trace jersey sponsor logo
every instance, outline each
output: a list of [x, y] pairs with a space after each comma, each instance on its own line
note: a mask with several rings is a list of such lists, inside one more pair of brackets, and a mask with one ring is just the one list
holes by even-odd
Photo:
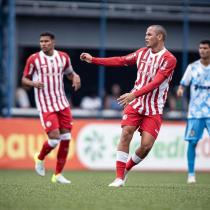
[[154, 75], [150, 73], [152, 72], [141, 72], [140, 70], [139, 74], [141, 74], [143, 76], [148, 76], [152, 77]]
[[150, 65], [149, 64], [151, 63], [146, 60], [143, 59], [139, 62], [146, 64]]
[[54, 72], [48, 73], [50, 72], [46, 73], [43, 75], [48, 76], [56, 76], [60, 75], [60, 73]]
[[42, 68], [47, 68], [48, 66], [46, 64], [42, 64], [41, 67]]
[[150, 61], [142, 59], [141, 62], [141, 63], [145, 64], [149, 66], [152, 66], [153, 69], [157, 69], [159, 66], [159, 64], [157, 62], [153, 64], [152, 65], [152, 60], [148, 60]]

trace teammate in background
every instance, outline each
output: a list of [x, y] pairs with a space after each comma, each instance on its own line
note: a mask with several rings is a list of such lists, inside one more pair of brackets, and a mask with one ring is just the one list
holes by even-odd
[[[141, 162], [147, 155], [151, 149], [159, 132], [162, 120], [161, 119], [164, 105], [166, 101], [169, 84], [172, 78], [173, 72], [176, 65], [176, 58], [165, 48], [164, 43], [166, 36], [166, 30], [160, 25], [152, 25], [147, 28], [145, 38], [146, 47], [140, 49], [126, 56], [119, 57], [101, 58], [92, 57], [89, 53], [82, 53], [80, 57], [83, 61], [94, 64], [108, 66], [122, 66], [137, 65], [138, 72], [137, 73], [137, 78], [133, 88], [130, 93], [125, 93], [118, 98], [118, 102], [125, 107], [122, 120], [121, 122], [122, 130], [120, 141], [117, 148], [116, 169], [116, 179], [108, 186], [113, 187], [119, 187], [124, 185], [125, 183], [128, 171], [130, 171], [132, 167]], [[128, 161], [129, 150], [129, 146], [132, 139], [133, 135], [136, 130], [138, 130], [142, 136], [140, 145], [130, 159]]]
[[190, 101], [188, 109], [188, 117], [186, 129], [185, 134], [185, 138], [188, 142], [187, 158], [188, 164], [188, 176], [187, 183], [196, 183], [195, 172], [195, 167], [196, 147], [198, 142], [201, 138], [203, 134], [204, 128], [208, 128], [207, 129], [210, 136], [210, 40], [202, 40], [199, 45], [199, 51], [200, 59], [190, 64], [189, 64], [183, 77], [180, 82], [180, 85], [177, 91], [178, 97], [183, 96], [184, 87], [190, 85]]
[[45, 141], [40, 152], [35, 154], [34, 158], [35, 162], [35, 171], [41, 176], [45, 176], [44, 160], [48, 153], [50, 153], [59, 143], [59, 147], [57, 155], [57, 162], [55, 170], [51, 180], [54, 183], [68, 184], [72, 183], [61, 174], [67, 158], [71, 136], [72, 122], [72, 117], [70, 107], [64, 91], [63, 75], [66, 75], [68, 79], [72, 81], [72, 85], [75, 91], [76, 91], [80, 88], [81, 84], [79, 75], [74, 72], [69, 56], [64, 52], [55, 50], [55, 36], [49, 32], [45, 32], [40, 35], [40, 45], [41, 51], [31, 55], [28, 59], [25, 67], [22, 79], [22, 85], [27, 88], [34, 87], [36, 105], [40, 115], [41, 122], [48, 136], [48, 140]]

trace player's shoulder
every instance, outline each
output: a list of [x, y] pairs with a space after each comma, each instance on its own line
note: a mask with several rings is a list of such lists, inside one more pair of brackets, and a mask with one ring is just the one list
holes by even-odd
[[27, 60], [31, 62], [32, 62], [39, 56], [39, 52], [38, 52], [31, 54], [28, 58]]
[[136, 52], [138, 53], [143, 52], [145, 52], [150, 49], [146, 47], [141, 47], [143, 48], [139, 48]]
[[201, 64], [200, 61], [201, 60], [197, 60], [189, 64], [191, 66], [197, 66]]
[[198, 70], [201, 65], [200, 60], [196, 60], [196, 61], [189, 63], [187, 67], [188, 71], [190, 70], [193, 71], [197, 71], [197, 68]]
[[57, 49], [58, 54], [62, 57], [63, 56], [67, 58], [69, 58], [69, 56], [66, 52], [58, 50]]
[[139, 54], [145, 54], [148, 50], [148, 48], [144, 47], [137, 49], [134, 53], [133, 51], [133, 56], [134, 54], [137, 58]]
[[164, 54], [164, 58], [171, 61], [171, 62], [175, 62], [176, 64], [177, 60], [176, 58], [170, 51], [166, 50]]

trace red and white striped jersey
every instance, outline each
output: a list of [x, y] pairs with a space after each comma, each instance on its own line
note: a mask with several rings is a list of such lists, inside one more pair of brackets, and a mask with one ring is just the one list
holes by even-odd
[[98, 65], [115, 66], [122, 66], [137, 65], [137, 77], [135, 82], [134, 87], [130, 92], [135, 92], [139, 90], [147, 85], [153, 81], [158, 72], [164, 76], [165, 80], [157, 87], [152, 89], [151, 91], [144, 95], [142, 95], [134, 99], [130, 104], [131, 106], [141, 114], [146, 115], [154, 115], [163, 113], [163, 108], [165, 104], [169, 88], [169, 84], [172, 78], [173, 72], [176, 65], [176, 58], [165, 48], [157, 53], [152, 52], [151, 48], [140, 48], [139, 50], [126, 56], [119, 57], [105, 58], [93, 58], [92, 62]]
[[40, 89], [34, 88], [35, 94], [35, 98], [37, 109], [42, 112], [53, 112], [57, 111], [62, 110], [69, 106], [69, 103], [65, 95], [63, 79], [64, 74], [72, 74], [73, 70], [69, 56], [64, 52], [54, 50], [53, 56], [48, 56], [42, 51], [36, 53], [30, 56], [28, 59], [24, 69], [24, 76], [30, 78], [34, 81], [39, 81], [44, 83], [44, 88]]

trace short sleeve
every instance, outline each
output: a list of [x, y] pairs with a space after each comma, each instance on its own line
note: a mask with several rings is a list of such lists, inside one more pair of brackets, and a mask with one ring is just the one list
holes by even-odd
[[73, 71], [73, 69], [70, 58], [67, 54], [65, 54], [66, 62], [64, 69], [64, 74], [67, 75], [72, 73]]
[[32, 76], [34, 72], [35, 66], [34, 61], [35, 55], [31, 55], [27, 60], [26, 64], [24, 69], [23, 76], [30, 78], [32, 78]]
[[189, 85], [191, 81], [192, 76], [191, 72], [192, 74], [192, 68], [190, 63], [187, 67], [187, 68], [180, 82], [180, 84], [184, 86], [188, 86]]

